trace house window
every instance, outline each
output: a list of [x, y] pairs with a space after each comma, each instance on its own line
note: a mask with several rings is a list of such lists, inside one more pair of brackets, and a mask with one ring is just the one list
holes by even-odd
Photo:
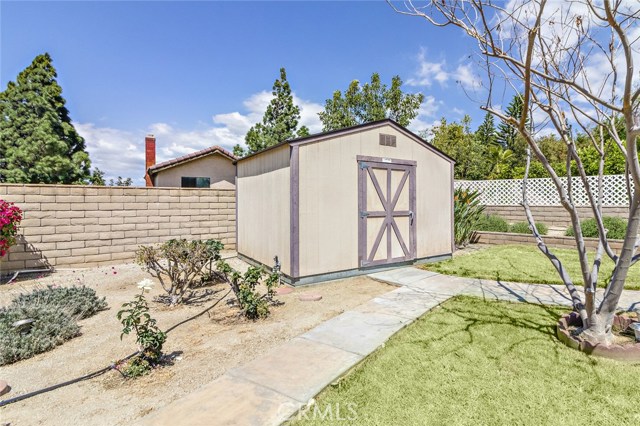
[[210, 177], [181, 177], [181, 187], [186, 188], [210, 188]]
[[396, 147], [396, 136], [392, 135], [383, 134], [379, 134], [379, 139], [380, 145], [394, 147]]

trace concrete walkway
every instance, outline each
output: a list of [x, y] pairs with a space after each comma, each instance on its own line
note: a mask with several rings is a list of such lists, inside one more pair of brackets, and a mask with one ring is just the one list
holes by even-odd
[[[488, 299], [555, 305], [572, 306], [569, 293], [564, 285], [526, 284], [442, 275], [434, 272], [426, 271], [415, 268], [400, 268], [369, 275], [371, 278], [394, 285], [402, 286], [419, 291], [451, 296], [458, 295], [465, 295], [481, 297]], [[618, 306], [622, 310], [633, 310], [640, 307], [640, 291], [624, 290]], [[603, 293], [600, 289], [598, 296], [602, 297]], [[577, 289], [583, 295], [582, 288]]]
[[[214, 381], [143, 420], [144, 425], [278, 425], [292, 416], [312, 398], [384, 343], [389, 337], [434, 307], [453, 296], [463, 294], [491, 299], [542, 304], [571, 305], [567, 291], [563, 286], [510, 283], [447, 276], [410, 267], [371, 274], [371, 278], [400, 287], [329, 320], [309, 331], [279, 346], [258, 359], [231, 370]], [[620, 306], [624, 310], [640, 305], [640, 291], [626, 291]]]

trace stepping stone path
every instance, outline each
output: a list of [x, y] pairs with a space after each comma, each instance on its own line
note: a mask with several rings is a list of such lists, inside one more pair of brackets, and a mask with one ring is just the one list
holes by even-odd
[[285, 287], [278, 287], [275, 291], [277, 295], [284, 295], [292, 293], [294, 290], [293, 288], [284, 286]]

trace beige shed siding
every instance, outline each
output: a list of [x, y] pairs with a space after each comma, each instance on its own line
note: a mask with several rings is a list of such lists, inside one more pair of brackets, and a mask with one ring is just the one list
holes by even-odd
[[212, 185], [224, 181], [234, 185], [235, 177], [235, 166], [232, 161], [218, 154], [213, 154], [159, 171], [155, 177], [155, 187], [181, 187], [181, 177], [210, 177]]
[[290, 275], [290, 147], [286, 145], [237, 164], [238, 222], [238, 252], [271, 267], [275, 254], [279, 257], [283, 273]]
[[[417, 258], [447, 254], [451, 254], [452, 199], [451, 166], [449, 162], [389, 125], [381, 127], [300, 146], [300, 181], [299, 185], [300, 223], [300, 276], [305, 276], [358, 268], [358, 198], [357, 155], [417, 161], [416, 176], [416, 198]], [[397, 139], [397, 147], [379, 145], [379, 133], [395, 135]]]

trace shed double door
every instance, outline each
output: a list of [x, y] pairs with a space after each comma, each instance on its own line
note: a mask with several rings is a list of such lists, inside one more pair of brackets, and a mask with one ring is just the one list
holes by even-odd
[[412, 260], [416, 258], [416, 163], [411, 161], [365, 157], [358, 156], [358, 192], [359, 224], [358, 233], [359, 261], [360, 267], [374, 266]]

